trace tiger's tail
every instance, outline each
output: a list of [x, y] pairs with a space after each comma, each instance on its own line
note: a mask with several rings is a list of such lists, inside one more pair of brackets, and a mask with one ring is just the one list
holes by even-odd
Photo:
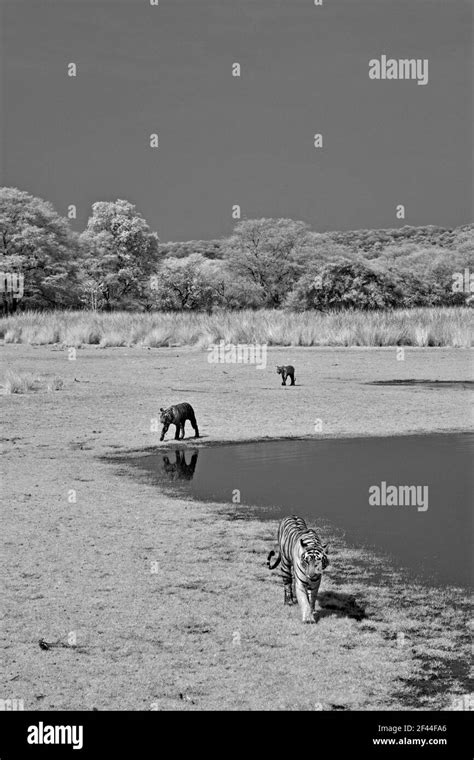
[[281, 553], [280, 551], [273, 565], [271, 563], [271, 559], [275, 554], [276, 553], [273, 549], [268, 555], [267, 560], [267, 567], [271, 570], [275, 569], [280, 563], [281, 559]]

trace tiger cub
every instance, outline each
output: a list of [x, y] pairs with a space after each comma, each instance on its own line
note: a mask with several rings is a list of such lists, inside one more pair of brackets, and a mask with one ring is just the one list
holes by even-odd
[[286, 381], [289, 376], [291, 383], [290, 383], [293, 387], [295, 384], [295, 368], [291, 365], [286, 366], [276, 366], [277, 374], [282, 375], [282, 385], [286, 386]]
[[163, 441], [166, 433], [170, 425], [173, 424], [176, 426], [175, 435], [175, 440], [180, 438], [180, 432], [182, 438], [184, 438], [186, 421], [189, 420], [195, 432], [195, 437], [199, 439], [199, 432], [193, 408], [189, 403], [184, 402], [172, 406], [166, 409], [160, 408], [160, 421], [163, 425], [160, 441]]
[[328, 544], [323, 545], [315, 531], [307, 528], [305, 521], [297, 516], [292, 516], [283, 519], [280, 523], [278, 533], [279, 554], [273, 565], [269, 562], [276, 551], [269, 552], [267, 559], [267, 565], [271, 571], [281, 563], [281, 573], [284, 585], [284, 603], [290, 605], [295, 603], [293, 589], [294, 585], [302, 616], [302, 622], [307, 623], [314, 623], [315, 605], [323, 571], [329, 563], [326, 551]]

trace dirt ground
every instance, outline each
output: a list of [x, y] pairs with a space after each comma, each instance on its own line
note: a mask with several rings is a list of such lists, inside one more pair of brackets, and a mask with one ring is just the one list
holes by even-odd
[[[370, 382], [405, 379], [458, 381], [472, 379], [472, 352], [461, 349], [405, 349], [405, 359], [399, 362], [396, 349], [269, 348], [266, 371], [250, 366], [208, 364], [206, 353], [189, 349], [83, 348], [70, 360], [67, 348], [8, 344], [2, 347], [2, 371], [33, 372], [46, 381], [57, 374], [65, 381], [63, 390], [1, 396], [2, 424], [3, 531], [6, 555], [2, 634], [3, 663], [2, 697], [23, 699], [25, 709], [286, 709], [399, 709], [407, 706], [449, 708], [453, 698], [463, 694], [464, 664], [469, 659], [467, 599], [462, 589], [430, 589], [414, 585], [374, 560], [374, 573], [367, 571], [366, 558], [334, 536], [333, 561], [321, 588], [327, 594], [328, 608], [317, 625], [302, 626], [296, 608], [283, 608], [280, 580], [264, 566], [277, 527], [271, 523], [229, 520], [222, 506], [169, 498], [145, 480], [125, 476], [100, 457], [160, 444], [156, 424], [160, 407], [188, 400], [195, 408], [204, 445], [227, 441], [314, 435], [315, 420], [322, 420], [322, 436], [384, 435], [469, 429], [473, 418], [465, 394], [442, 388], [373, 386]], [[296, 365], [297, 387], [282, 388], [274, 366], [285, 362]], [[37, 643], [40, 638], [77, 644], [43, 651]], [[362, 620], [354, 613], [354, 602], [341, 603], [345, 595], [366, 611]]]

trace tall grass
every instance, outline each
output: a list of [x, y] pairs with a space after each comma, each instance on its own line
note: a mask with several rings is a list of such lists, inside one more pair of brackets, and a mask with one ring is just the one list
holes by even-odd
[[3, 385], [3, 390], [5, 394], [23, 394], [38, 388], [40, 381], [39, 377], [30, 373], [19, 373], [9, 370], [5, 373]]
[[7, 343], [51, 344], [56, 343], [72, 346], [96, 344], [100, 347], [141, 345], [151, 347], [183, 345], [203, 348], [222, 340], [226, 343], [265, 344], [272, 346], [442, 346], [467, 347], [471, 345], [472, 323], [472, 310], [468, 308], [435, 307], [374, 312], [346, 311], [325, 313], [311, 312], [296, 313], [285, 311], [269, 310], [221, 311], [210, 315], [202, 313], [173, 313], [169, 312], [139, 313], [122, 312], [100, 313], [83, 311], [71, 312], [27, 312], [0, 319], [0, 336]]
[[46, 379], [31, 373], [20, 373], [12, 369], [5, 372], [3, 381], [0, 385], [3, 393], [7, 395], [14, 394], [25, 394], [31, 391], [39, 391], [45, 386], [47, 391], [51, 392], [64, 389], [64, 381], [57, 375]]

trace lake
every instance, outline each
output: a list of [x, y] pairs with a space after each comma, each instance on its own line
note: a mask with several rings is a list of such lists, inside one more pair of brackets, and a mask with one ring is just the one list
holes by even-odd
[[471, 581], [472, 514], [474, 433], [457, 433], [375, 438], [288, 440], [193, 447], [193, 440], [171, 445], [154, 453], [119, 460], [145, 471], [163, 488], [185, 497], [228, 504], [230, 513], [241, 518], [247, 515], [265, 520], [296, 514], [305, 518], [309, 526], [318, 529], [318, 522], [330, 523], [342, 532], [346, 543], [384, 554], [398, 567], [406, 568], [422, 583], [468, 586]]

